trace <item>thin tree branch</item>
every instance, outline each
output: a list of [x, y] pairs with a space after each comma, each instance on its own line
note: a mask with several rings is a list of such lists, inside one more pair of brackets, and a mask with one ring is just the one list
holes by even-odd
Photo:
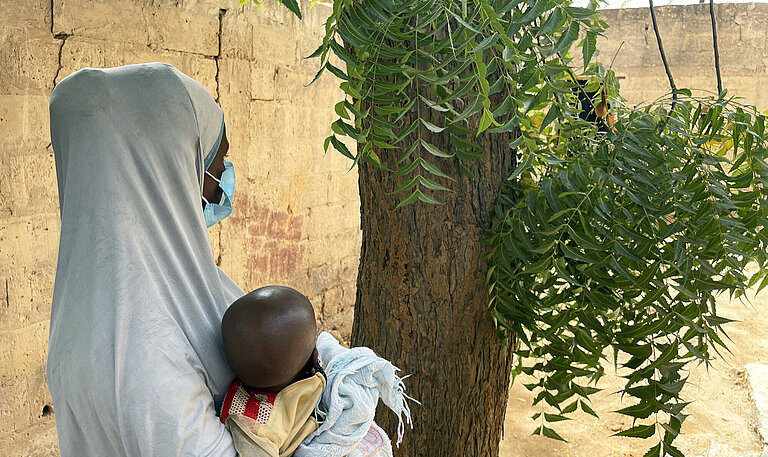
[[649, 0], [650, 10], [652, 21], [652, 23], [656, 38], [661, 57], [669, 82], [672, 91], [673, 99], [677, 102], [677, 88], [674, 82], [672, 74], [665, 55], [655, 13], [654, 9], [653, 0]]
[[717, 86], [718, 94], [722, 93], [723, 89], [722, 84], [720, 64], [719, 60], [718, 41], [717, 33], [716, 20], [714, 10], [713, 0], [709, 0], [709, 5], [710, 15], [711, 21], [713, 38], [714, 56], [715, 65], [717, 80]]
[[677, 89], [664, 51], [655, 13], [653, 2], [653, 0], [649, 0], [649, 4], [653, 27], [661, 57], [669, 82], [672, 92], [673, 102], [668, 112], [659, 128], [659, 132], [663, 132], [671, 118], [672, 114], [675, 110], [678, 102], [678, 98]]
[[608, 70], [611, 70], [614, 62], [619, 53], [619, 52], [625, 43], [625, 41], [622, 41], [616, 51], [613, 57], [609, 66]]

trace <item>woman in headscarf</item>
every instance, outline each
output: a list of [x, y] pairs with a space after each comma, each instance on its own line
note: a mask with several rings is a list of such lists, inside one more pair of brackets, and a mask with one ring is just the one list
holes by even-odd
[[46, 374], [54, 405], [62, 457], [173, 456], [236, 456], [231, 439], [215, 412], [234, 376], [225, 361], [219, 325], [226, 306], [244, 293], [214, 263], [206, 228], [229, 214], [235, 173], [222, 157], [227, 148], [222, 111], [202, 86], [170, 65], [155, 63], [104, 69], [83, 69], [62, 80], [51, 94], [50, 106], [52, 143], [56, 162], [61, 220], [60, 246], [53, 298], [48, 358]]

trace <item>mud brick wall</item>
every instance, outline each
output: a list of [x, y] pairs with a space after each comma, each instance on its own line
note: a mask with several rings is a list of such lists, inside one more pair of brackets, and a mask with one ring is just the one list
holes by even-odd
[[321, 41], [324, 21], [331, 10], [326, 6], [301, 4], [306, 17], [301, 21], [270, 0], [263, 10], [252, 4], [238, 9], [238, 0], [24, 0], [0, 0], [0, 456], [58, 456], [54, 417], [44, 377], [50, 307], [58, 247], [59, 219], [55, 167], [49, 136], [48, 100], [55, 83], [81, 67], [105, 67], [152, 61], [167, 61], [203, 84], [220, 103], [225, 113], [231, 160], [235, 164], [237, 183], [233, 216], [209, 230], [214, 254], [221, 267], [245, 290], [268, 284], [283, 284], [297, 288], [311, 299], [323, 329], [336, 329], [343, 337], [350, 333], [360, 240], [357, 171], [348, 171], [351, 162], [334, 152], [323, 153], [322, 143], [334, 118], [333, 105], [341, 96], [337, 81], [329, 74], [307, 88], [319, 64], [316, 59], [304, 60]]
[[[306, 18], [299, 22], [290, 12], [268, 0], [263, 10], [253, 5], [237, 8], [238, 0], [0, 0], [0, 456], [58, 456], [54, 421], [44, 375], [50, 305], [57, 254], [59, 223], [55, 170], [49, 137], [48, 98], [55, 83], [83, 66], [110, 66], [153, 61], [167, 61], [201, 82], [223, 106], [238, 182], [234, 215], [210, 230], [213, 251], [220, 265], [244, 290], [275, 283], [293, 286], [307, 294], [315, 306], [321, 325], [344, 336], [350, 333], [360, 239], [357, 174], [337, 152], [322, 152], [322, 142], [334, 117], [332, 106], [342, 96], [331, 74], [306, 89], [318, 65], [315, 60], [303, 60], [318, 45], [329, 8], [318, 3], [310, 12], [307, 2], [301, 4]], [[721, 61], [725, 87], [763, 109], [768, 108], [768, 4], [719, 4], [715, 6], [719, 28]], [[598, 43], [606, 66], [624, 40], [613, 67], [622, 79], [622, 94], [632, 104], [655, 99], [668, 90], [647, 8], [605, 11], [601, 14], [611, 27]], [[708, 4], [657, 8], [664, 44], [678, 87], [715, 89]]]
[[[715, 3], [722, 82], [729, 94], [743, 97], [744, 102], [755, 105], [762, 110], [768, 109], [768, 21], [768, 4], [762, 3]], [[613, 68], [621, 79], [621, 94], [632, 104], [654, 101], [670, 89], [660, 56], [648, 8], [607, 10], [600, 14], [610, 27], [603, 38], [599, 38], [597, 45], [601, 52], [599, 60], [608, 66], [622, 42], [624, 43], [615, 60]], [[709, 5], [703, 4], [657, 7], [656, 12], [665, 52], [676, 84], [678, 88], [701, 89], [715, 93], [717, 89]], [[706, 95], [700, 91], [694, 91], [694, 95]]]

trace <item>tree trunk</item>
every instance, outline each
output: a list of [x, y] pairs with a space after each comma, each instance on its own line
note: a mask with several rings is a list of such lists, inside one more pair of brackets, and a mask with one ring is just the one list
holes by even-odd
[[[404, 179], [361, 161], [359, 169], [362, 227], [362, 245], [352, 337], [353, 346], [367, 346], [412, 376], [406, 380], [407, 393], [423, 403], [412, 407], [414, 430], [407, 430], [403, 444], [394, 452], [398, 456], [424, 456], [447, 457], [497, 456], [505, 416], [511, 360], [509, 348], [502, 348], [488, 311], [487, 263], [484, 257], [487, 248], [481, 241], [490, 225], [492, 212], [500, 184], [513, 170], [515, 157], [503, 135], [495, 135], [492, 142], [482, 134], [480, 140], [485, 158], [466, 163], [476, 178], [461, 177], [454, 162], [442, 159], [435, 165], [458, 180], [450, 186], [457, 192], [439, 194], [446, 204], [437, 206], [417, 202], [396, 211], [395, 207], [407, 194], [391, 194]], [[376, 420], [396, 442], [397, 421], [388, 409], [380, 408]], [[445, 151], [451, 151], [447, 135], [430, 135], [428, 140]], [[395, 163], [395, 154], [380, 150], [384, 163]], [[422, 117], [430, 110], [422, 104]]]

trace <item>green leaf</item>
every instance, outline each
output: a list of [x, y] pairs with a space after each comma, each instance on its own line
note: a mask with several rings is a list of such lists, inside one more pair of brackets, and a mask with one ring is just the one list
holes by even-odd
[[336, 150], [346, 157], [354, 160], [356, 159], [355, 155], [351, 153], [345, 144], [340, 141], [334, 136], [330, 136], [330, 141], [333, 145]]
[[420, 192], [420, 191], [416, 191], [418, 192], [417, 198], [421, 201], [428, 204], [437, 205], [442, 205], [443, 203], [427, 195]]
[[548, 0], [535, 0], [529, 8], [525, 12], [523, 16], [519, 18], [516, 22], [520, 24], [526, 24], [531, 22], [542, 15], [543, 13], [552, 8], [552, 3]]
[[385, 168], [379, 157], [373, 150], [369, 148], [369, 149], [365, 150], [362, 156], [364, 160], [368, 163], [372, 164], [379, 168]]
[[549, 438], [564, 442], [567, 442], [567, 440], [563, 438], [556, 432], [552, 429], [542, 425], [541, 429], [543, 435]]
[[420, 119], [421, 123], [430, 131], [433, 133], [439, 133], [446, 129], [444, 128], [446, 127], [439, 127], [432, 123], [423, 119]]
[[420, 185], [428, 189], [438, 191], [443, 191], [452, 192], [452, 190], [440, 184], [435, 181], [417, 174]]
[[315, 83], [319, 78], [322, 74], [326, 68], [327, 64], [327, 62], [322, 64], [316, 73], [312, 80], [307, 84], [306, 83], [305, 87], [308, 87]]
[[579, 22], [575, 21], [572, 21], [569, 26], [567, 30], [562, 33], [555, 45], [553, 49], [550, 53], [550, 55], [556, 54], [563, 51], [568, 49], [574, 41], [578, 38], [579, 32]]
[[419, 179], [420, 175], [417, 175], [412, 178], [404, 183], [391, 193], [395, 194], [407, 191], [420, 183]]
[[302, 17], [298, 2], [295, 0], [278, 0], [279, 3], [283, 3], [285, 7], [289, 9], [292, 12], [300, 19], [302, 19]]
[[345, 81], [349, 80], [349, 77], [346, 72], [333, 65], [328, 62], [327, 61], [324, 65], [325, 69], [326, 68], [333, 74], [340, 79]]
[[548, 100], [549, 96], [549, 86], [545, 86], [540, 88], [534, 88], [536, 92], [533, 97], [531, 97], [526, 104], [525, 109], [526, 114], [531, 110], [536, 109], [542, 104]]
[[573, 412], [576, 411], [578, 404], [578, 400], [574, 401], [564, 408], [562, 409], [562, 413], [564, 414], [568, 414]]
[[358, 133], [355, 128], [339, 119], [332, 124], [332, 128], [337, 134], [344, 135], [348, 136], [356, 140], [358, 139]]
[[482, 117], [481, 117], [477, 133], [476, 135], [478, 135], [488, 128], [492, 124], [497, 126], [501, 125], [495, 121], [492, 113], [486, 108], [484, 108]]
[[552, 12], [544, 23], [537, 32], [536, 36], [541, 36], [548, 35], [557, 28], [561, 26], [565, 19], [562, 9], [558, 5]]
[[647, 401], [643, 400], [637, 404], [629, 407], [623, 408], [614, 412], [639, 419], [643, 419], [648, 417], [652, 414], [656, 412], [659, 408], [655, 408], [652, 402]]
[[517, 179], [523, 172], [531, 167], [533, 163], [534, 155], [530, 152], [526, 154], [525, 159], [522, 163], [517, 166], [513, 172], [507, 179], [511, 181]]
[[548, 218], [547, 222], [550, 223], [565, 215], [578, 210], [575, 208], [565, 208], [555, 213]]
[[657, 444], [650, 449], [645, 453], [643, 457], [666, 457], [661, 455], [661, 444]]
[[591, 31], [587, 31], [584, 39], [582, 45], [582, 58], [583, 66], [585, 70], [589, 64], [596, 50], [596, 33]]
[[597, 14], [595, 10], [590, 9], [581, 7], [576, 7], [570, 6], [565, 8], [565, 12], [571, 17], [575, 19], [585, 19], [593, 17]]
[[460, 16], [452, 11], [449, 7], [444, 10], [446, 11], [450, 14], [465, 28], [471, 31], [475, 34], [480, 33], [479, 30], [473, 27], [468, 23]]
[[422, 146], [431, 154], [437, 157], [444, 158], [449, 158], [453, 157], [453, 154], [449, 154], [442, 151], [434, 145], [422, 139], [420, 141]]
[[450, 108], [441, 106], [440, 104], [426, 98], [422, 95], [419, 95], [419, 98], [430, 108], [439, 112], [447, 112], [451, 110]]
[[332, 138], [333, 138], [333, 135], [329, 135], [331, 136], [326, 137], [323, 144], [323, 149], [324, 153], [327, 153], [328, 148]]
[[565, 256], [571, 259], [589, 264], [595, 263], [595, 259], [591, 259], [572, 247], [564, 243], [561, 243], [560, 246]]
[[[305, 58], [306, 59], [320, 57], [325, 49], [326, 49], [325, 45], [321, 43], [315, 51]], [[241, 6], [246, 3], [250, 0], [242, 0], [240, 6]]]
[[569, 283], [576, 286], [580, 286], [577, 280], [567, 271], [565, 262], [563, 258], [555, 260], [554, 266], [557, 276]]
[[473, 52], [479, 52], [484, 50], [494, 45], [499, 38], [499, 34], [494, 34], [490, 36], [485, 38], [478, 46], [473, 49]]
[[396, 210], [414, 203], [419, 200], [419, 195], [420, 191], [418, 189], [404, 199], [396, 206], [395, 210]]
[[423, 168], [430, 173], [439, 177], [451, 180], [453, 181], [454, 179], [441, 171], [436, 167], [432, 164], [423, 159], [419, 161], [419, 162], [422, 167]]
[[413, 193], [403, 200], [396, 206], [395, 210], [402, 208], [418, 201], [430, 204], [437, 205], [441, 205], [441, 202], [423, 193], [417, 188]]
[[598, 414], [590, 407], [587, 404], [584, 400], [579, 400], [579, 404], [582, 410], [588, 414], [589, 414], [597, 418], [599, 418]]
[[649, 438], [655, 434], [655, 424], [649, 425], [642, 425], [633, 427], [627, 430], [616, 433], [612, 436], [621, 436], [637, 438]]
[[553, 104], [548, 111], [539, 129], [539, 133], [543, 132], [545, 128], [555, 120], [561, 117], [560, 109], [557, 104]]
[[341, 118], [349, 120], [351, 118], [350, 117], [344, 105], [344, 101], [339, 101], [341, 102], [336, 103], [334, 107], [334, 110]]
[[599, 251], [604, 251], [604, 249], [599, 245], [599, 241], [595, 239], [588, 239], [586, 232], [577, 232], [572, 228], [568, 225], [567, 230], [572, 239], [582, 248], [586, 250], [587, 249]]
[[664, 442], [663, 445], [664, 451], [668, 456], [673, 457], [685, 457], [685, 456], [680, 450], [668, 443]]
[[554, 414], [545, 413], [544, 415], [547, 422], [555, 422], [562, 421], [571, 420], [571, 418], [560, 415]]
[[[511, 132], [517, 129], [519, 125], [519, 118], [512, 118], [504, 124], [499, 127], [494, 128], [488, 131], [494, 134], [498, 133], [502, 133]], [[510, 147], [514, 149], [519, 145], [519, 143], [514, 146], [510, 143]], [[517, 137], [521, 143], [523, 140], [523, 136]]]

